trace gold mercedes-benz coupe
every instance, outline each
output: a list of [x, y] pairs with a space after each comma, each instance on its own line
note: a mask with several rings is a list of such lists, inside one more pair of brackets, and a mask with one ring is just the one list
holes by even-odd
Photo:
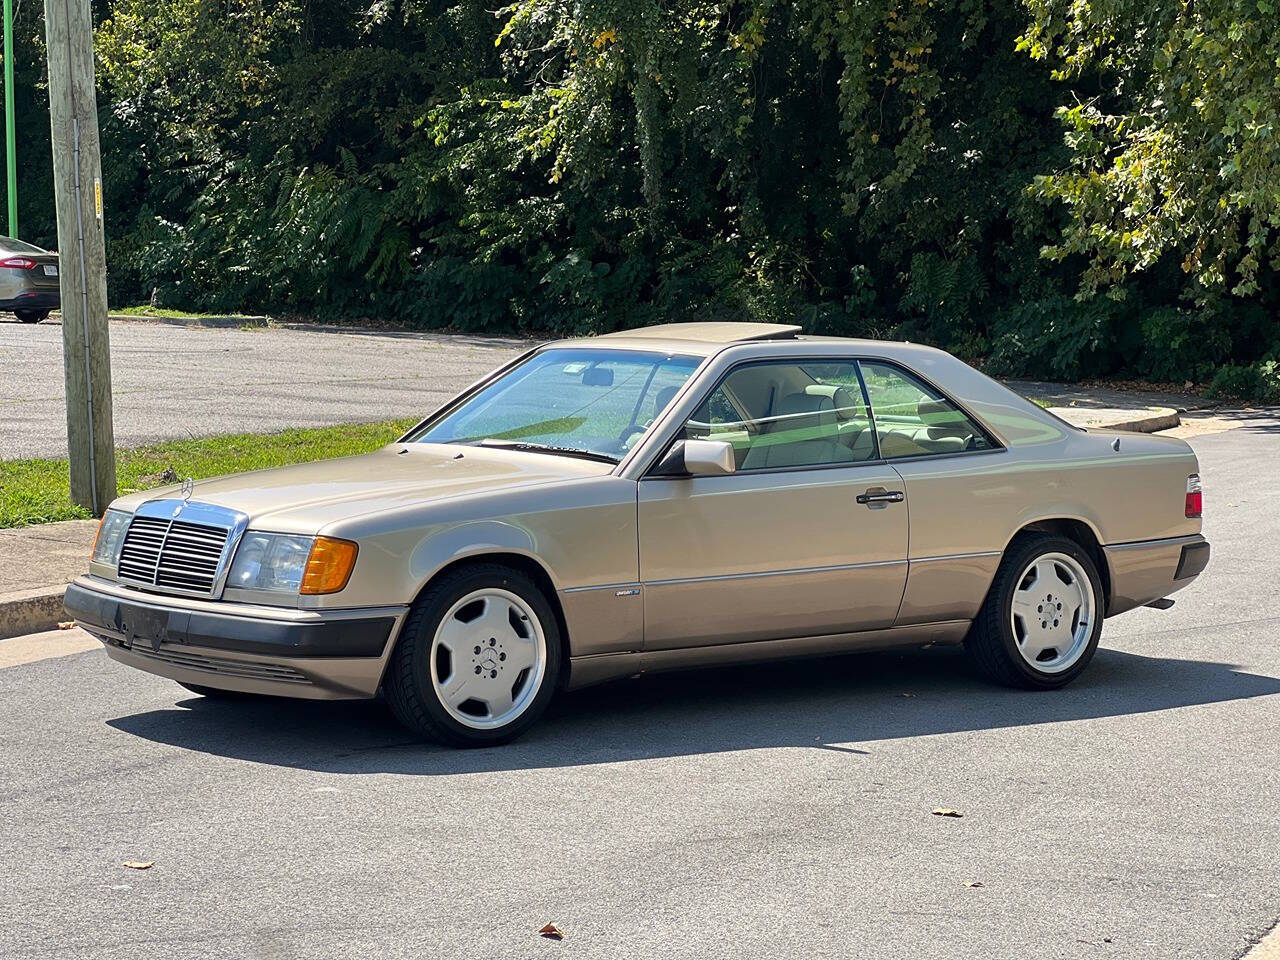
[[534, 723], [557, 691], [651, 671], [880, 648], [963, 643], [979, 671], [998, 682], [1039, 690], [1061, 687], [1085, 669], [1097, 646], [1103, 619], [1147, 603], [1163, 607], [1207, 565], [1197, 459], [1182, 440], [1072, 427], [944, 352], [913, 344], [812, 337], [784, 325], [701, 323], [654, 327], [539, 346], [469, 388], [389, 446], [368, 455], [220, 478], [120, 498], [104, 516], [88, 572], [67, 590], [66, 608], [120, 662], [170, 678], [201, 694], [266, 694], [310, 698], [370, 698], [382, 691], [400, 721], [425, 738], [466, 747], [507, 741]]

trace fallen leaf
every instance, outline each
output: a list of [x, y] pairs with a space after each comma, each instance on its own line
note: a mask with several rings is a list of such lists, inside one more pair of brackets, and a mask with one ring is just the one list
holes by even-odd
[[544, 927], [539, 930], [539, 935], [545, 938], [559, 941], [564, 939], [564, 934], [562, 930], [553, 923], [547, 923]]
[[154, 861], [127, 861], [123, 863], [124, 867], [135, 870], [148, 870], [154, 865]]
[[978, 881], [966, 883], [966, 886], [970, 888], [982, 888], [985, 886], [983, 882]]
[[901, 698], [914, 698], [916, 695], [912, 693], [905, 692], [898, 695]]
[[932, 814], [936, 816], [956, 818], [963, 817], [964, 814], [959, 810], [951, 808], [940, 807], [932, 810]]
[[70, 620], [68, 621], [61, 621], [57, 623], [57, 630], [72, 630], [76, 625], [75, 620]]

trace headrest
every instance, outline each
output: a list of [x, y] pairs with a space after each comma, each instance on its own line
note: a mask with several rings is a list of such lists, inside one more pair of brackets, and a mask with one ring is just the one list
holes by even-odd
[[678, 391], [678, 386], [667, 386], [660, 389], [656, 394], [652, 414], [655, 418], [660, 415], [670, 403]]
[[[775, 429], [789, 429], [803, 427], [835, 425], [834, 405], [831, 397], [804, 393], [795, 393], [783, 397], [779, 403], [776, 413], [777, 417], [789, 417], [797, 419], [776, 421]], [[801, 420], [800, 416], [806, 414], [813, 415], [812, 419], [808, 418]]]
[[860, 391], [846, 386], [826, 384], [815, 384], [805, 387], [805, 394], [812, 396], [825, 396], [831, 398], [834, 406], [837, 419], [842, 420], [849, 420], [864, 413], [862, 407]]

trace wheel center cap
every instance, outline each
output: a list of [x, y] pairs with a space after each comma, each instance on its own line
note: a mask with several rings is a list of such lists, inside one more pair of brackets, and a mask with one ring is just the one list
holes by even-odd
[[496, 654], [491, 649], [486, 651], [482, 660], [481, 665], [484, 670], [490, 671], [498, 668], [499, 664]]

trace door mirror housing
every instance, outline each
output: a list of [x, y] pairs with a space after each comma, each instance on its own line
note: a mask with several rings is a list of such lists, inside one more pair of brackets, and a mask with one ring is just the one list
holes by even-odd
[[723, 441], [689, 439], [677, 441], [659, 463], [656, 472], [662, 475], [721, 476], [733, 473], [737, 470], [733, 444]]
[[693, 476], [720, 476], [734, 473], [737, 468], [733, 445], [727, 441], [707, 440], [686, 440], [684, 448], [685, 470]]

